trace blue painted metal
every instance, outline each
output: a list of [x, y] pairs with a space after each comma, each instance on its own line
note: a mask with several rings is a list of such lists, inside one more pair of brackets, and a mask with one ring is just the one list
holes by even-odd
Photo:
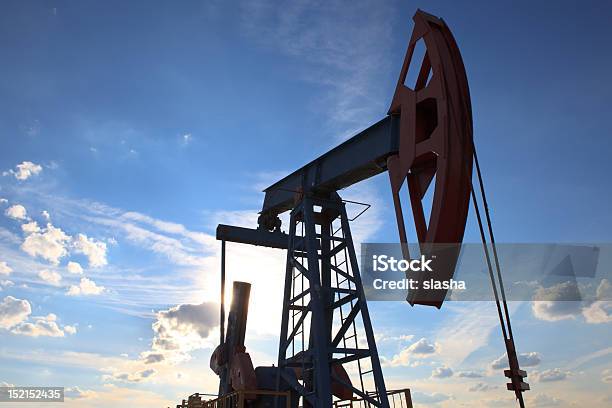
[[[387, 408], [389, 404], [366, 301], [359, 273], [359, 269], [344, 203], [336, 193], [324, 197], [307, 195], [291, 211], [281, 329], [279, 342], [278, 365], [281, 369], [292, 368], [299, 373], [298, 378], [288, 376], [285, 371], [278, 370], [277, 385], [284, 381], [302, 397], [305, 405], [320, 408], [332, 407], [333, 395], [348, 397], [356, 395], [367, 401], [371, 406]], [[341, 364], [367, 361], [373, 379], [374, 389], [365, 390], [361, 376], [366, 374], [359, 364], [360, 388], [352, 385]], [[362, 347], [357, 334], [365, 337], [366, 347]], [[337, 260], [340, 255], [344, 260], [341, 265]], [[356, 330], [357, 322], [361, 322], [360, 329]], [[354, 346], [347, 345], [350, 338]], [[335, 224], [340, 226], [334, 231]], [[297, 343], [300, 349], [295, 349]]]

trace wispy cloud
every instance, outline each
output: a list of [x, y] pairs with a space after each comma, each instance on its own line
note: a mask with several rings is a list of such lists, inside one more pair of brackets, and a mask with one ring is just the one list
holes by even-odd
[[388, 62], [392, 37], [391, 29], [394, 13], [390, 4], [365, 0], [352, 1], [350, 6], [341, 1], [285, 1], [280, 4], [274, 1], [259, 0], [254, 2], [243, 1], [241, 11], [244, 30], [248, 38], [287, 56], [296, 58], [302, 65], [295, 74], [302, 79], [324, 88], [323, 98], [316, 101], [316, 106], [329, 120], [330, 129], [345, 138], [377, 120], [385, 113], [388, 95], [384, 95], [378, 80], [391, 67]]

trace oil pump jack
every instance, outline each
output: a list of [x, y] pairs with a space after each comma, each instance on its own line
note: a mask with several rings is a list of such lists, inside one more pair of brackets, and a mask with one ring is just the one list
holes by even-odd
[[[222, 241], [221, 343], [211, 358], [211, 367], [220, 377], [219, 398], [215, 406], [241, 406], [237, 401], [222, 405], [221, 401], [239, 393], [241, 404], [257, 407], [279, 406], [296, 407], [299, 400], [304, 407], [329, 408], [347, 400], [353, 406], [389, 407], [396, 395], [386, 389], [360, 273], [345, 204], [338, 191], [384, 172], [388, 172], [402, 250], [405, 260], [410, 258], [400, 190], [406, 184], [420, 252], [427, 252], [432, 244], [460, 244], [463, 239], [470, 201], [474, 204], [505, 343], [510, 369], [504, 372], [509, 379], [508, 389], [514, 391], [520, 406], [524, 407], [522, 392], [530, 388], [523, 380], [527, 374], [519, 368], [480, 170], [473, 141], [471, 104], [466, 73], [458, 47], [446, 23], [441, 19], [420, 10], [413, 17], [414, 27], [394, 94], [386, 117], [265, 189], [265, 196], [256, 229], [222, 225], [217, 226], [217, 239]], [[224, 300], [226, 241], [283, 249], [287, 252], [277, 366], [254, 368], [244, 345], [248, 300], [249, 284], [236, 282], [226, 333]], [[412, 305], [441, 307], [447, 294], [445, 290], [422, 290], [409, 291], [407, 301]], [[436, 270], [439, 279], [451, 279], [459, 254], [458, 249], [446, 267]], [[474, 164], [486, 216], [483, 222], [472, 180]], [[431, 210], [427, 221], [422, 200], [429, 189], [434, 189]], [[418, 41], [424, 42], [426, 51], [422, 60], [412, 61]], [[282, 233], [279, 215], [290, 210], [289, 230]], [[409, 68], [417, 63], [418, 75], [414, 84], [406, 84]], [[402, 406], [411, 406], [410, 394], [406, 393]], [[487, 229], [493, 250], [487, 242]]]

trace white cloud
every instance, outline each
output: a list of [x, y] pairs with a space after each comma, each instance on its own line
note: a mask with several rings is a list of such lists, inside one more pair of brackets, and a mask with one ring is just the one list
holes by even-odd
[[414, 392], [411, 393], [413, 401], [422, 404], [435, 404], [452, 399], [451, 395], [435, 392], [430, 394], [422, 392]]
[[78, 387], [74, 386], [76, 387], [69, 387], [65, 388], [64, 397], [70, 399], [80, 399], [91, 398], [97, 395], [96, 394], [95, 392], [91, 390], [82, 390]]
[[431, 343], [425, 338], [422, 338], [404, 349], [398, 354], [394, 355], [391, 360], [382, 359], [384, 365], [391, 366], [408, 366], [412, 363], [413, 359], [426, 358], [436, 354], [438, 351], [438, 345]]
[[550, 287], [541, 287], [535, 292], [534, 299], [532, 303], [532, 310], [535, 317], [542, 320], [549, 321], [556, 321], [569, 319], [573, 319], [581, 313], [582, 307], [581, 302], [575, 299], [581, 299], [577, 284], [574, 282], [567, 281]]
[[26, 235], [31, 233], [40, 232], [40, 229], [36, 221], [30, 221], [32, 222], [22, 224], [21, 226], [22, 230]]
[[[487, 345], [491, 334], [499, 325], [498, 319], [495, 308], [491, 302], [448, 302], [445, 306], [450, 313], [444, 319], [443, 323], [436, 331], [433, 337], [439, 346], [440, 352], [439, 359], [447, 366], [456, 367], [461, 365], [466, 358], [476, 351]], [[511, 314], [513, 305], [509, 305]]]
[[[535, 352], [530, 352], [528, 353], [519, 353], [518, 356], [519, 365], [525, 367], [531, 367], [536, 366], [540, 364], [541, 360], [539, 353]], [[507, 354], [505, 353], [491, 363], [490, 367], [495, 370], [508, 368], [508, 363]]]
[[44, 210], [41, 213], [42, 217], [47, 221], [50, 221], [50, 215], [48, 211]]
[[540, 372], [536, 371], [531, 374], [531, 378], [537, 381], [542, 382], [552, 382], [564, 380], [572, 374], [568, 371], [564, 371], [559, 368], [554, 368], [546, 370]]
[[158, 372], [154, 369], [144, 369], [134, 373], [122, 372], [116, 372], [110, 375], [103, 376], [103, 379], [107, 381], [112, 380], [135, 383], [141, 382], [155, 375]]
[[530, 367], [539, 365], [541, 361], [541, 358], [538, 352], [530, 352], [528, 353], [519, 353], [518, 356], [518, 360], [521, 366]]
[[27, 220], [27, 212], [24, 206], [23, 206], [19, 204], [15, 204], [5, 210], [5, 215], [13, 219], [20, 220]]
[[30, 303], [26, 300], [15, 298], [11, 296], [6, 296], [0, 304], [0, 328], [9, 329], [14, 326], [21, 323], [26, 320], [32, 311]]
[[98, 295], [104, 292], [105, 288], [102, 286], [98, 286], [94, 281], [87, 278], [83, 277], [80, 281], [79, 285], [71, 285], [68, 290], [66, 294], [69, 296], [90, 295]]
[[79, 274], [77, 275], [83, 274], [83, 269], [79, 263], [73, 261], [69, 261], [66, 267], [67, 271], [72, 274]]
[[[123, 230], [126, 239], [133, 243], [146, 248], [154, 252], [165, 256], [171, 261], [176, 264], [184, 266], [201, 266], [205, 263], [203, 248], [197, 248], [193, 247], [192, 236], [188, 236], [183, 233], [176, 233], [184, 236], [188, 239], [184, 240], [170, 236], [157, 233], [137, 225], [127, 222], [123, 222], [112, 220], [106, 220], [104, 223], [113, 225]], [[170, 226], [179, 224], [168, 223]], [[190, 234], [195, 234], [197, 233], [184, 232]]]
[[203, 245], [212, 245], [210, 244], [216, 240], [211, 241], [211, 237], [209, 235], [199, 232], [189, 231], [184, 225], [177, 223], [160, 220], [154, 218], [137, 212], [126, 212], [120, 216], [123, 221], [136, 221], [153, 227], [159, 231], [169, 234], [181, 236], [188, 238]]
[[32, 233], [26, 237], [21, 246], [22, 250], [34, 257], [38, 256], [50, 262], [55, 265], [59, 264], [59, 260], [68, 254], [67, 245], [71, 237], [67, 235], [59, 228], [55, 228], [52, 224], [48, 223], [46, 228], [41, 232]]
[[163, 354], [165, 359], [180, 360], [188, 358], [187, 352], [213, 345], [207, 339], [218, 322], [218, 306], [213, 303], [205, 303], [196, 305], [192, 304], [182, 304], [156, 313], [156, 320], [152, 325], [154, 336], [152, 347], [153, 353], [147, 353], [143, 356], [149, 364], [162, 357], [154, 354]]
[[62, 278], [60, 274], [54, 271], [52, 271], [45, 269], [46, 270], [41, 270], [38, 274], [39, 278], [50, 285], [57, 286], [60, 284]]
[[545, 394], [536, 394], [531, 396], [527, 401], [530, 406], [537, 407], [553, 407], [561, 405], [564, 402], [559, 399]]
[[449, 378], [453, 376], [453, 371], [450, 367], [442, 366], [444, 367], [439, 367], [434, 369], [432, 372], [431, 377], [434, 378]]
[[12, 268], [8, 266], [7, 262], [3, 261], [1, 262], [0, 263], [0, 275], [3, 276], [8, 276], [13, 270]]
[[13, 174], [15, 178], [21, 181], [25, 181], [32, 176], [39, 174], [42, 170], [42, 166], [29, 161], [25, 161], [20, 164], [16, 165], [16, 170], [10, 170], [3, 175]]
[[612, 383], [612, 369], [607, 369], [602, 372], [602, 376], [601, 378], [602, 382], [607, 383]]
[[462, 371], [457, 373], [457, 377], [464, 378], [482, 378], [483, 376], [484, 375], [480, 373], [475, 371]]
[[598, 324], [604, 323], [608, 323], [612, 322], [612, 301], [596, 301], [591, 304], [583, 309], [582, 313], [587, 323]]
[[77, 333], [77, 329], [75, 326], [71, 325], [65, 325], [63, 328], [66, 333], [73, 335]]
[[587, 323], [595, 324], [599, 324], [612, 322], [612, 290], [612, 286], [607, 279], [602, 279], [597, 288], [594, 301], [586, 302], [575, 301], [575, 299], [580, 297], [577, 284], [573, 282], [566, 282], [547, 288], [541, 288], [536, 292], [535, 299], [532, 304], [532, 310], [536, 318], [548, 321], [558, 321], [572, 319], [582, 315]]
[[480, 382], [468, 388], [469, 393], [470, 392], [485, 392], [497, 388], [496, 386], [491, 385], [484, 383]]
[[77, 238], [74, 240], [73, 245], [75, 252], [84, 254], [88, 259], [90, 267], [100, 267], [106, 265], [107, 263], [106, 255], [107, 249], [106, 243], [89, 238], [84, 234], [78, 234]]
[[436, 352], [436, 346], [433, 344], [428, 342], [425, 338], [421, 338], [421, 339], [409, 346], [407, 350], [411, 351], [411, 354], [420, 355], [428, 355], [432, 354]]
[[14, 286], [14, 282], [13, 282], [9, 280], [0, 280], [0, 286], [5, 287], [5, 288], [8, 287]]
[[0, 198], [0, 204], [4, 204], [8, 203], [8, 200], [5, 198]]
[[612, 284], [606, 279], [602, 279], [596, 290], [596, 301], [587, 306], [583, 309], [582, 313], [587, 323], [598, 324], [612, 322]]
[[42, 336], [47, 337], [64, 337], [64, 331], [59, 326], [57, 322], [57, 316], [53, 314], [48, 314], [47, 316], [33, 317], [33, 322], [23, 322], [15, 326], [11, 331], [14, 334], [36, 337]]
[[609, 280], [604, 278], [600, 282], [596, 290], [596, 299], [601, 301], [606, 300], [612, 300], [612, 283], [609, 282]]
[[168, 400], [164, 396], [151, 391], [134, 389], [133, 387], [121, 387], [111, 384], [104, 384], [104, 386], [96, 390], [83, 390], [77, 387], [66, 388], [65, 393], [67, 407], [85, 408], [114, 407], [120, 406], [129, 400], [131, 408], [148, 408], [154, 406], [169, 406], [177, 402]]

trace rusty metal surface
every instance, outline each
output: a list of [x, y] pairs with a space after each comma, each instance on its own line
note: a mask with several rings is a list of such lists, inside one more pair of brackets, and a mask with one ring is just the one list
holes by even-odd
[[[471, 104], [466, 74], [462, 59], [452, 34], [443, 20], [419, 10], [413, 17], [415, 25], [389, 110], [390, 115], [399, 117], [399, 153], [388, 158], [387, 163], [401, 244], [408, 242], [400, 194], [402, 187], [407, 183], [413, 218], [422, 252], [426, 252], [428, 243], [462, 243], [467, 218], [470, 198], [473, 146]], [[408, 300], [412, 304], [422, 304], [440, 307], [444, 299], [445, 292], [438, 294], [434, 300], [430, 293], [426, 296], [414, 290]], [[430, 215], [427, 221], [423, 208], [423, 200], [429, 188], [434, 188]], [[416, 63], [419, 68], [416, 83], [411, 87], [406, 82], [410, 66]], [[422, 61], [412, 61], [418, 41], [423, 41], [426, 51]], [[446, 270], [437, 270], [439, 280], [449, 279], [454, 274], [454, 265], [450, 265]], [[404, 256], [409, 259], [406, 246]], [[435, 176], [435, 186], [431, 185]]]
[[220, 344], [214, 351], [210, 360], [210, 367], [220, 378], [219, 394], [223, 395], [232, 391], [241, 391], [247, 389], [254, 389], [257, 385], [254, 368], [245, 347], [245, 336], [251, 285], [248, 283], [235, 281], [233, 285], [232, 301], [228, 317], [227, 332], [225, 338], [225, 342]]

